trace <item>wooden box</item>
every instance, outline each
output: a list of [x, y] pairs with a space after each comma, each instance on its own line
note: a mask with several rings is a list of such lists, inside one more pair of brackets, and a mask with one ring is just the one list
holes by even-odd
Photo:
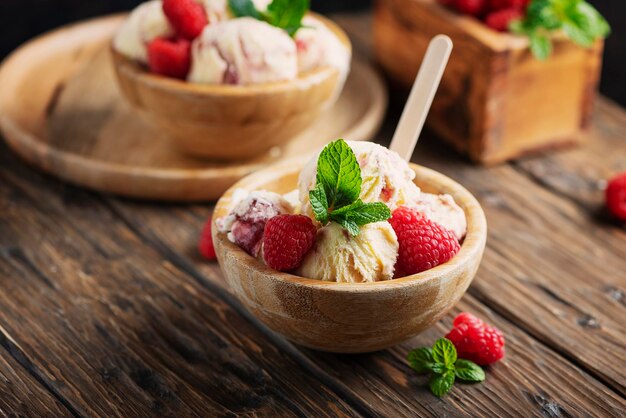
[[450, 36], [454, 43], [454, 49], [428, 119], [429, 126], [443, 138], [478, 162], [487, 164], [500, 162], [539, 150], [577, 143], [582, 139], [581, 133], [589, 126], [592, 107], [599, 79], [603, 42], [599, 41], [590, 49], [581, 48], [563, 38], [555, 38], [553, 55], [545, 61], [538, 61], [530, 52], [526, 38], [493, 31], [478, 20], [449, 11], [434, 0], [377, 0], [374, 21], [374, 41], [376, 58], [391, 77], [402, 85], [411, 86], [430, 39], [440, 33]]

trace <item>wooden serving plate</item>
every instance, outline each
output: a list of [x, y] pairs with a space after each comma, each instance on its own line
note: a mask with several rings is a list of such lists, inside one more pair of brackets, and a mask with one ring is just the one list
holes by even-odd
[[154, 130], [134, 112], [121, 96], [114, 78], [109, 44], [114, 32], [123, 19], [124, 15], [113, 15], [65, 27], [35, 39], [12, 54], [0, 69], [0, 128], [9, 146], [31, 164], [49, 173], [76, 184], [105, 192], [146, 199], [187, 201], [214, 200], [240, 178], [277, 160], [310, 154], [331, 140], [341, 137], [353, 140], [368, 140], [374, 135], [383, 119], [387, 103], [385, 86], [376, 72], [366, 63], [355, 59], [343, 92], [335, 105], [320, 116], [313, 126], [295, 138], [283, 149], [274, 149], [269, 153], [246, 161], [233, 163], [207, 161], [184, 155], [174, 148], [165, 134]]

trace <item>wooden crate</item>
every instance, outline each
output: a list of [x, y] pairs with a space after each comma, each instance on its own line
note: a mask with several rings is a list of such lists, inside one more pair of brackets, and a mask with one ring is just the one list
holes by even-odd
[[577, 143], [582, 139], [582, 132], [589, 126], [592, 107], [599, 79], [603, 42], [599, 41], [590, 49], [581, 48], [562, 38], [555, 39], [553, 55], [546, 61], [536, 60], [529, 50], [526, 38], [493, 31], [478, 20], [449, 11], [432, 0], [377, 0], [374, 21], [374, 41], [376, 58], [391, 77], [402, 85], [411, 86], [430, 39], [440, 33], [450, 36], [454, 43], [454, 49], [428, 119], [429, 125], [443, 138], [478, 162], [487, 164], [500, 162], [539, 150]]

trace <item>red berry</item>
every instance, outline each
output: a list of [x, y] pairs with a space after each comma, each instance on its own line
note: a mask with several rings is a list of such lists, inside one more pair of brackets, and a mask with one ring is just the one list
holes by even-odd
[[208, 22], [207, 16], [204, 7], [199, 3], [194, 0], [163, 0], [163, 9], [164, 13], [175, 30], [178, 36], [188, 40], [192, 40], [199, 36]]
[[489, 0], [488, 7], [489, 11], [496, 11], [504, 9], [515, 8], [521, 10], [525, 10], [530, 0]]
[[209, 217], [206, 223], [201, 232], [200, 237], [198, 244], [198, 248], [200, 253], [205, 259], [210, 260], [216, 260], [216, 253], [214, 248], [213, 241], [211, 233], [212, 223], [212, 219]]
[[486, 16], [485, 21], [486, 25], [491, 28], [498, 31], [504, 32], [508, 31], [509, 25], [512, 21], [523, 18], [523, 13], [518, 9], [514, 8], [510, 8], [497, 11], [491, 13]]
[[185, 79], [190, 69], [191, 61], [191, 45], [189, 41], [183, 39], [173, 40], [169, 40], [158, 38], [149, 43], [148, 48], [148, 63], [150, 71], [154, 73], [174, 78]]
[[609, 210], [614, 216], [623, 221], [626, 221], [626, 171], [612, 178], [609, 182], [605, 192], [606, 198], [606, 203]]
[[431, 221], [415, 209], [407, 207], [400, 207], [394, 211], [392, 218], [389, 221], [397, 236], [399, 244], [399, 252], [396, 267], [396, 276], [415, 274], [433, 268], [450, 260], [460, 250], [460, 245], [454, 233]]
[[503, 358], [505, 353], [505, 342], [502, 333], [496, 328], [489, 325], [480, 319], [471, 314], [463, 312], [454, 319], [453, 328], [446, 336], [456, 347], [458, 357], [470, 360], [480, 365], [486, 365], [491, 364]]
[[304, 257], [314, 244], [317, 230], [310, 218], [303, 215], [279, 215], [270, 219], [266, 224], [263, 239], [263, 254], [266, 264], [270, 267], [280, 271], [286, 271], [294, 269], [300, 265]]
[[456, 0], [454, 5], [460, 13], [478, 17], [484, 14], [487, 10], [487, 0]]

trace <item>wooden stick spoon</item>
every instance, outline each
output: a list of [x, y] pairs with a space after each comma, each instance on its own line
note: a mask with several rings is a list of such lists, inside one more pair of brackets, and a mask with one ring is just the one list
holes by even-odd
[[389, 149], [396, 152], [408, 162], [412, 155], [446, 66], [452, 49], [452, 40], [446, 35], [437, 35], [431, 40], [407, 101], [390, 145]]

